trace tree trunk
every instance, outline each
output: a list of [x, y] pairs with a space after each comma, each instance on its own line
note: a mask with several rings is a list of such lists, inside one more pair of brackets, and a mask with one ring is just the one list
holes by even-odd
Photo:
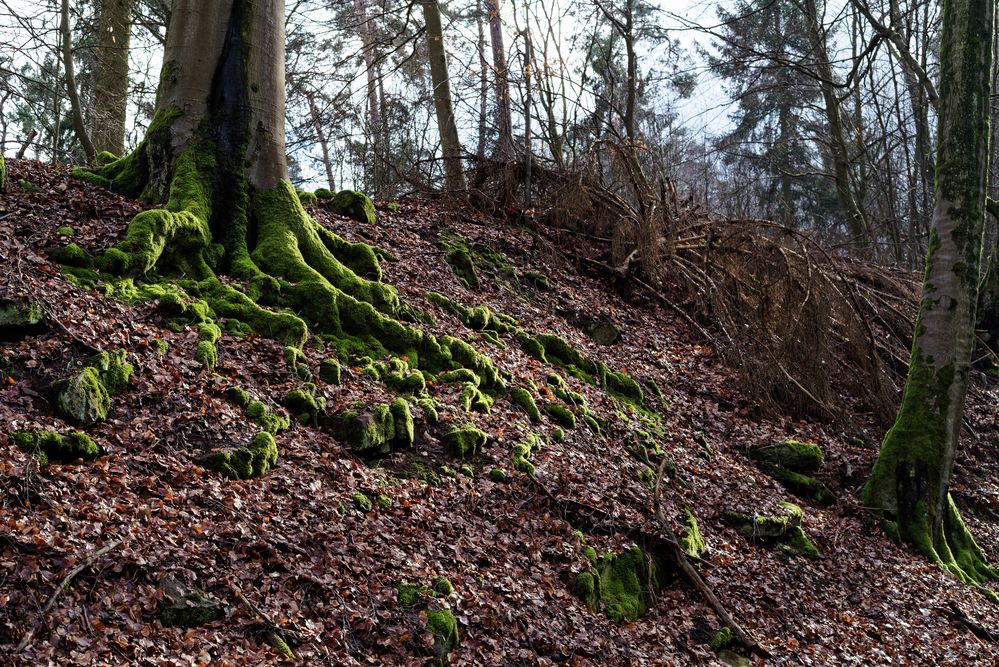
[[336, 191], [333, 169], [331, 160], [327, 135], [323, 129], [321, 116], [318, 108], [315, 102], [315, 96], [310, 91], [307, 95], [311, 120], [321, 149], [322, 159], [328, 187], [332, 191]]
[[997, 572], [987, 564], [983, 554], [963, 522], [948, 490], [963, 416], [972, 350], [986, 199], [988, 157], [994, 0], [956, 0], [945, 3], [942, 25], [936, 198], [920, 308], [917, 318], [908, 377], [896, 423], [887, 434], [870, 477], [862, 491], [864, 504], [882, 510], [896, 521], [900, 535], [965, 582], [980, 582], [997, 577]]
[[803, 0], [808, 21], [810, 45], [819, 76], [819, 85], [823, 97], [825, 114], [829, 132], [829, 153], [833, 164], [835, 184], [838, 200], [847, 218], [848, 227], [853, 240], [863, 246], [868, 245], [870, 232], [864, 212], [854, 195], [851, 179], [848, 149], [844, 134], [840, 102], [835, 88], [834, 75], [827, 52], [824, 34], [820, 25], [815, 0]]
[[[62, 39], [62, 51], [63, 65], [65, 69], [65, 83], [70, 101], [75, 135], [80, 142], [86, 155], [88, 162], [93, 162], [96, 155], [93, 144], [87, 132], [83, 118], [82, 108], [75, 77], [75, 69], [73, 60], [72, 39], [72, 32], [70, 22], [69, 0], [62, 0], [60, 32]], [[55, 131], [58, 136], [58, 124]]]
[[497, 157], [502, 160], [511, 160], [515, 151], [513, 139], [511, 103], [509, 89], [509, 75], [502, 30], [501, 12], [501, 0], [486, 0], [487, 9], [489, 16], [490, 36], [493, 58], [494, 89], [496, 98], [498, 138], [497, 149]]
[[476, 156], [480, 159], [485, 158], [486, 140], [487, 132], [486, 125], [488, 101], [488, 64], [485, 53], [485, 33], [483, 25], [483, 17], [482, 0], [477, 0], [477, 53], [479, 61], [479, 103], [478, 138]]
[[97, 9], [97, 39], [95, 53], [96, 66], [92, 110], [93, 124], [92, 137], [95, 151], [106, 151], [118, 156], [124, 152], [124, 144], [129, 78], [129, 55], [132, 15], [134, 0], [100, 0]]
[[368, 108], [368, 132], [371, 138], [372, 153], [370, 166], [371, 170], [371, 179], [375, 192], [379, 192], [384, 186], [381, 176], [383, 155], [382, 143], [382, 126], [378, 95], [377, 67], [375, 45], [371, 27], [367, 14], [367, 8], [364, 0], [354, 0], [353, 7], [362, 44], [362, 52], [365, 63], [367, 104]]
[[[162, 71], [157, 111], [144, 139], [134, 152], [95, 171], [75, 170], [76, 176], [163, 204], [163, 209], [144, 211], [134, 218], [123, 239], [95, 262], [101, 271], [141, 278], [151, 273], [166, 276], [202, 307], [189, 309], [200, 321], [198, 353], [205, 366], [213, 365], [218, 330], [216, 316], [238, 320], [260, 334], [284, 342], [286, 357], [297, 366], [310, 330], [323, 334], [339, 355], [362, 354], [381, 359], [389, 352], [407, 359], [413, 367], [435, 374], [463, 359], [477, 363], [460, 341], [412, 329], [392, 318], [399, 308], [398, 292], [381, 282], [379, 258], [370, 246], [345, 241], [309, 218], [289, 180], [284, 140], [284, 0], [175, 0]], [[488, 382], [495, 387], [502, 382], [494, 374]], [[220, 273], [227, 273], [233, 280], [219, 280]], [[366, 210], [374, 212], [369, 202], [360, 201]]]
[[453, 191], [463, 191], [466, 187], [461, 157], [461, 147], [456, 125], [450, 87], [446, 55], [444, 47], [440, 9], [437, 0], [421, 0], [425, 20], [428, 51], [433, 89], [433, 96], [441, 143], [447, 189]]

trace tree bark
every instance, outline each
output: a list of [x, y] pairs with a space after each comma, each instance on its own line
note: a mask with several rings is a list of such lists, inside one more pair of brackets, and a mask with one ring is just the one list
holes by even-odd
[[119, 157], [124, 151], [124, 144], [129, 82], [129, 53], [134, 0], [100, 0], [97, 7], [97, 40], [95, 52], [96, 67], [92, 108], [93, 127], [92, 135], [95, 152], [107, 151]]
[[455, 120], [454, 109], [451, 95], [446, 53], [444, 47], [440, 9], [437, 0], [421, 0], [425, 22], [427, 43], [433, 90], [433, 97], [438, 125], [443, 156], [446, 185], [447, 189], [453, 191], [461, 191], [466, 189], [464, 173], [461, 158], [461, 146]]
[[975, 583], [996, 578], [997, 572], [991, 568], [964, 523], [948, 491], [962, 421], [972, 353], [984, 223], [989, 152], [989, 105], [991, 89], [994, 0], [955, 0], [945, 3], [942, 25], [936, 199], [920, 307], [917, 317], [908, 377], [896, 422], [886, 436], [874, 468], [861, 494], [866, 505], [885, 511], [897, 524], [899, 534], [962, 580]]
[[[60, 30], [62, 41], [62, 56], [65, 73], [65, 82], [71, 105], [74, 132], [84, 151], [88, 162], [93, 162], [96, 155], [94, 147], [84, 123], [82, 108], [75, 76], [75, 68], [73, 60], [72, 33], [70, 22], [69, 0], [62, 0]], [[58, 124], [54, 133], [58, 136]]]
[[502, 160], [510, 160], [514, 156], [515, 150], [513, 139], [511, 103], [509, 89], [509, 76], [502, 30], [501, 11], [501, 0], [485, 0], [489, 17], [490, 36], [493, 58], [493, 65], [494, 87], [497, 108], [496, 113], [498, 133], [497, 157]]
[[383, 142], [382, 131], [381, 111], [379, 105], [377, 68], [374, 35], [368, 18], [365, 0], [354, 0], [353, 7], [362, 44], [362, 52], [365, 64], [368, 123], [368, 131], [371, 137], [372, 159], [370, 164], [371, 172], [371, 179], [375, 192], [379, 192], [384, 186], [382, 176], [382, 162], [385, 158], [382, 146]]
[[307, 96], [312, 123], [321, 149], [322, 159], [328, 187], [332, 191], [336, 191], [327, 135], [323, 129], [321, 116], [318, 108], [315, 102], [315, 97], [312, 93], [308, 93]]

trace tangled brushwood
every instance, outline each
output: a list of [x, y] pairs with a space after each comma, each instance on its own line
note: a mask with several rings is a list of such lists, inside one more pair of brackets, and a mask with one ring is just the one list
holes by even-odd
[[[594, 265], [664, 301], [683, 301], [680, 309], [739, 374], [746, 390], [770, 410], [785, 409], [795, 415], [836, 419], [857, 408], [872, 412], [884, 425], [890, 425], [907, 366], [919, 286], [918, 275], [857, 262], [826, 250], [806, 234], [763, 219], [717, 219], [689, 198], [681, 197], [666, 177], [651, 183], [640, 166], [635, 150], [605, 143], [601, 161], [595, 158], [587, 170], [568, 172], [534, 164], [529, 185], [535, 219], [554, 249], [578, 246], [564, 242], [566, 236], [586, 237], [601, 249], [600, 261], [581, 256], [574, 258]], [[492, 178], [508, 177], [496, 164], [484, 163], [479, 165], [477, 204], [494, 211], [503, 207], [485, 196]], [[525, 170], [518, 168], [518, 177], [524, 185]]]

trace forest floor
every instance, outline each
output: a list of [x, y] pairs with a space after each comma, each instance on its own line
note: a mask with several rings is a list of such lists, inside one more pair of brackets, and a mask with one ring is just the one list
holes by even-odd
[[[37, 299], [46, 307], [48, 331], [0, 347], [0, 662], [7, 664], [271, 664], [289, 662], [261, 638], [273, 623], [304, 664], [429, 664], [436, 659], [425, 610], [401, 605], [396, 585], [446, 576], [455, 590], [424, 604], [453, 611], [461, 639], [448, 664], [525, 665], [666, 665], [717, 664], [710, 643], [721, 623], [684, 576], [665, 573], [666, 585], [643, 618], [619, 625], [572, 593], [575, 575], [592, 567], [584, 548], [620, 553], [633, 542], [599, 524], [580, 526], [530, 478], [510, 465], [510, 448], [534, 432], [548, 441], [533, 457], [537, 482], [560, 499], [602, 509], [613, 521], [655, 532], [648, 467], [628, 445], [645, 429], [674, 465], [662, 488], [667, 517], [680, 520], [688, 507], [710, 548], [697, 568], [737, 620], [771, 654], [762, 664], [997, 664], [999, 605], [891, 539], [856, 499], [883, 434], [868, 415], [840, 425], [765, 415], [714, 351], [677, 313], [655, 301], [627, 301], [601, 277], [583, 272], [559, 249], [591, 250], [577, 239], [543, 240], [468, 210], [419, 199], [379, 206], [377, 225], [362, 225], [314, 206], [309, 213], [342, 237], [382, 246], [399, 260], [384, 263], [385, 281], [398, 287], [404, 300], [435, 319], [423, 329], [459, 336], [493, 359], [504, 374], [543, 386], [551, 368], [528, 356], [511, 339], [498, 346], [425, 298], [431, 289], [467, 306], [484, 305], [515, 318], [526, 330], [558, 333], [592, 358], [662, 388], [663, 402], [646, 393], [647, 412], [628, 412], [598, 388], [569, 376], [569, 384], [613, 427], [602, 437], [581, 424], [558, 443], [551, 420], [532, 425], [509, 399], [498, 399], [489, 414], [466, 416], [451, 385], [431, 385], [445, 423], [471, 419], [489, 435], [486, 447], [463, 462], [448, 457], [434, 431], [418, 419], [415, 445], [370, 465], [321, 427], [297, 424], [278, 436], [279, 463], [262, 478], [233, 482], [197, 464], [205, 450], [247, 442], [256, 429], [225, 393], [234, 384], [275, 407], [300, 383], [284, 360], [281, 344], [261, 337], [223, 334], [214, 375], [194, 359], [199, 334], [193, 326], [170, 330], [155, 304], [129, 305], [71, 285], [47, 253], [70, 240], [56, 229], [69, 224], [74, 242], [94, 253], [115, 244], [140, 205], [68, 177], [68, 170], [10, 160], [7, 192], [0, 195], [0, 297]], [[4, 435], [19, 429], [68, 429], [46, 401], [46, 388], [99, 349], [124, 348], [135, 371], [127, 391], [114, 399], [110, 419], [88, 430], [103, 452], [96, 460], [41, 467]], [[987, 555], [999, 561], [999, 387], [976, 376], [955, 477], [954, 497]], [[817, 476], [837, 498], [829, 507], [793, 495], [753, 465], [747, 448], [791, 438], [818, 443], [825, 455]], [[725, 510], [778, 515], [783, 500], [803, 507], [802, 526], [821, 554], [813, 560], [751, 543], [724, 521]], [[159, 582], [168, 573], [197, 586], [222, 605], [224, 617], [193, 629], [167, 628], [158, 620]], [[512, 267], [480, 271], [481, 289], [464, 288], [444, 259], [439, 240], [443, 228], [504, 255]], [[374, 404], [391, 398], [382, 386], [346, 365], [341, 386], [316, 382], [331, 414], [358, 400]], [[593, 317], [610, 318], [622, 329], [619, 343], [597, 346], [577, 323]], [[101, 548], [122, 541], [59, 589], [61, 580]], [[366, 511], [354, 500], [357, 493], [391, 499]], [[549, 290], [527, 286], [527, 271], [548, 276]], [[499, 466], [510, 475], [495, 482], [488, 473]], [[165, 354], [156, 351], [156, 338], [170, 343]], [[322, 355], [308, 349], [315, 373]], [[38, 187], [33, 194], [17, 183], [21, 178]], [[13, 649], [34, 629], [22, 652]]]

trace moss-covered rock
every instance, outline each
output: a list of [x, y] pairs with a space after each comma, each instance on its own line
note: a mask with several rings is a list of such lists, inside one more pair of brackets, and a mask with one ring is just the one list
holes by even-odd
[[90, 268], [93, 264], [93, 259], [85, 250], [75, 243], [69, 243], [67, 245], [55, 248], [48, 253], [49, 257], [53, 262], [70, 267], [85, 268]]
[[406, 608], [422, 608], [426, 603], [426, 594], [430, 591], [427, 587], [420, 584], [407, 582], [402, 582], [396, 585], [397, 599], [400, 605]]
[[66, 225], [57, 228], [56, 232], [60, 235], [67, 237], [71, 237], [75, 236], [75, 231], [73, 227]]
[[575, 415], [568, 409], [557, 403], [552, 402], [545, 404], [544, 409], [546, 413], [558, 424], [563, 427], [570, 429], [576, 428], [577, 423]]
[[300, 203], [304, 206], [310, 206], [314, 205], [318, 203], [318, 197], [314, 193], [303, 191], [299, 191], [297, 192]]
[[103, 383], [97, 370], [92, 367], [87, 367], [77, 373], [56, 383], [53, 387], [55, 399], [54, 403], [57, 413], [68, 422], [78, 427], [88, 427], [107, 419], [111, 403], [109, 394]]
[[582, 324], [583, 329], [597, 344], [605, 346], [613, 345], [620, 339], [621, 331], [619, 327], [612, 321], [606, 318], [585, 320]]
[[714, 636], [710, 644], [711, 649], [717, 653], [729, 647], [733, 641], [733, 637], [731, 629], [726, 626], [720, 629]]
[[438, 660], [438, 664], [442, 665], [446, 663], [448, 655], [459, 645], [460, 638], [455, 617], [451, 611], [445, 609], [427, 611], [427, 628], [434, 637], [434, 647]]
[[636, 620], [644, 615], [662, 587], [659, 562], [636, 545], [618, 554], [608, 554], [597, 560], [594, 570], [577, 575], [572, 586], [573, 592], [595, 611], [601, 605], [607, 617], [618, 623]]
[[470, 423], [466, 423], [449, 428], [441, 436], [446, 451], [452, 456], [459, 458], [464, 458], [475, 453], [485, 445], [487, 440], [486, 433]]
[[111, 396], [119, 395], [127, 391], [131, 376], [134, 369], [133, 365], [127, 362], [127, 352], [122, 349], [101, 351], [88, 359], [87, 365], [96, 369], [102, 382]]
[[466, 383], [458, 398], [460, 404], [466, 412], [470, 412], [474, 411], [488, 414], [493, 404], [493, 399], [481, 391], [474, 383]]
[[459, 384], [470, 383], [477, 387], [480, 385], [480, 379], [472, 370], [465, 368], [459, 368], [442, 373], [437, 379], [437, 384]]
[[835, 495], [820, 481], [810, 476], [792, 471], [784, 467], [766, 462], [758, 462], [758, 468], [777, 481], [788, 490], [798, 496], [812, 501], [820, 505], [833, 505], [836, 500]]
[[265, 430], [253, 436], [255, 437], [244, 447], [212, 453], [201, 460], [203, 466], [228, 478], [236, 480], [262, 476], [275, 465], [278, 459], [278, 449], [273, 435]]
[[707, 550], [706, 544], [700, 532], [698, 524], [695, 517], [689, 509], [684, 509], [685, 517], [683, 523], [683, 533], [678, 540], [681, 548], [685, 553], [693, 558], [702, 558]]
[[481, 284], [477, 274], [473, 260], [468, 248], [463, 245], [459, 245], [448, 248], [445, 255], [445, 260], [451, 267], [455, 275], [461, 284], [468, 289], [479, 289]]
[[363, 493], [358, 492], [353, 495], [353, 500], [356, 507], [364, 512], [369, 512], [373, 509], [373, 505], [371, 499]]
[[41, 466], [53, 462], [68, 463], [81, 459], [88, 460], [93, 459], [100, 455], [100, 448], [86, 433], [74, 431], [63, 435], [50, 431], [14, 431], [10, 436], [11, 441], [21, 449], [35, 456]]
[[797, 506], [790, 503], [781, 502], [783, 514], [778, 516], [750, 515], [734, 511], [725, 511], [724, 519], [741, 535], [751, 542], [769, 546], [777, 546], [784, 552], [802, 555], [813, 559], [819, 557], [819, 553], [800, 525], [803, 518], [802, 510]]
[[47, 329], [43, 307], [41, 303], [29, 300], [16, 300], [0, 298], [0, 341], [11, 341], [20, 340], [28, 336], [35, 335], [42, 333]]
[[327, 201], [328, 208], [335, 213], [349, 217], [361, 223], [376, 224], [376, 212], [373, 203], [369, 197], [362, 193], [344, 189]]
[[489, 479], [495, 482], [500, 483], [506, 482], [508, 478], [507, 472], [501, 468], [494, 468], [489, 471]]
[[415, 426], [413, 417], [408, 402], [402, 398], [398, 398], [390, 404], [389, 408], [394, 420], [394, 438], [393, 442], [396, 448], [407, 448], [412, 446], [415, 440]]
[[290, 420], [288, 416], [274, 414], [266, 404], [258, 400], [251, 400], [245, 408], [245, 414], [252, 422], [262, 429], [274, 435], [289, 428], [290, 424]]
[[585, 571], [578, 574], [575, 578], [572, 585], [572, 591], [576, 595], [592, 610], [597, 610], [599, 603], [598, 578], [591, 572]]
[[821, 449], [817, 444], [790, 439], [779, 444], [773, 445], [756, 445], [751, 447], [749, 451], [750, 458], [758, 462], [763, 462], [782, 467], [793, 472], [808, 475], [817, 471], [821, 466], [823, 459], [823, 454]]
[[449, 597], [454, 591], [454, 587], [450, 580], [443, 576], [435, 576], [431, 582], [431, 587], [435, 595], [439, 597]]
[[284, 405], [292, 415], [296, 416], [301, 423], [314, 423], [318, 415], [325, 407], [325, 399], [321, 398], [316, 398], [313, 394], [303, 389], [297, 389], [289, 392], [285, 398]]
[[250, 404], [251, 400], [249, 393], [240, 387], [237, 386], [233, 386], [226, 389], [226, 397], [235, 404], [240, 407], [245, 408]]
[[333, 358], [322, 359], [320, 366], [320, 370], [319, 375], [323, 382], [333, 385], [340, 385], [342, 381], [342, 369], [338, 360]]
[[530, 391], [522, 387], [514, 387], [510, 389], [510, 399], [517, 405], [521, 407], [528, 416], [532, 422], [540, 422], [542, 417], [539, 409]]
[[19, 179], [18, 184], [22, 189], [31, 194], [38, 194], [42, 192], [42, 190], [34, 184], [29, 181], [25, 179]]
[[375, 499], [375, 502], [380, 509], [386, 511], [392, 508], [394, 504], [392, 498], [384, 494], [378, 494]]
[[223, 617], [223, 610], [219, 604], [209, 599], [204, 591], [182, 584], [172, 576], [168, 576], [161, 580], [159, 587], [162, 594], [158, 606], [158, 613], [161, 623], [166, 627], [194, 628]]
[[343, 412], [333, 419], [333, 432], [335, 436], [347, 443], [358, 456], [367, 458], [390, 453], [395, 445], [405, 446], [412, 443], [408, 431], [403, 431], [401, 439], [397, 440], [396, 425], [396, 418], [390, 405], [379, 405], [369, 410], [354, 409]]

